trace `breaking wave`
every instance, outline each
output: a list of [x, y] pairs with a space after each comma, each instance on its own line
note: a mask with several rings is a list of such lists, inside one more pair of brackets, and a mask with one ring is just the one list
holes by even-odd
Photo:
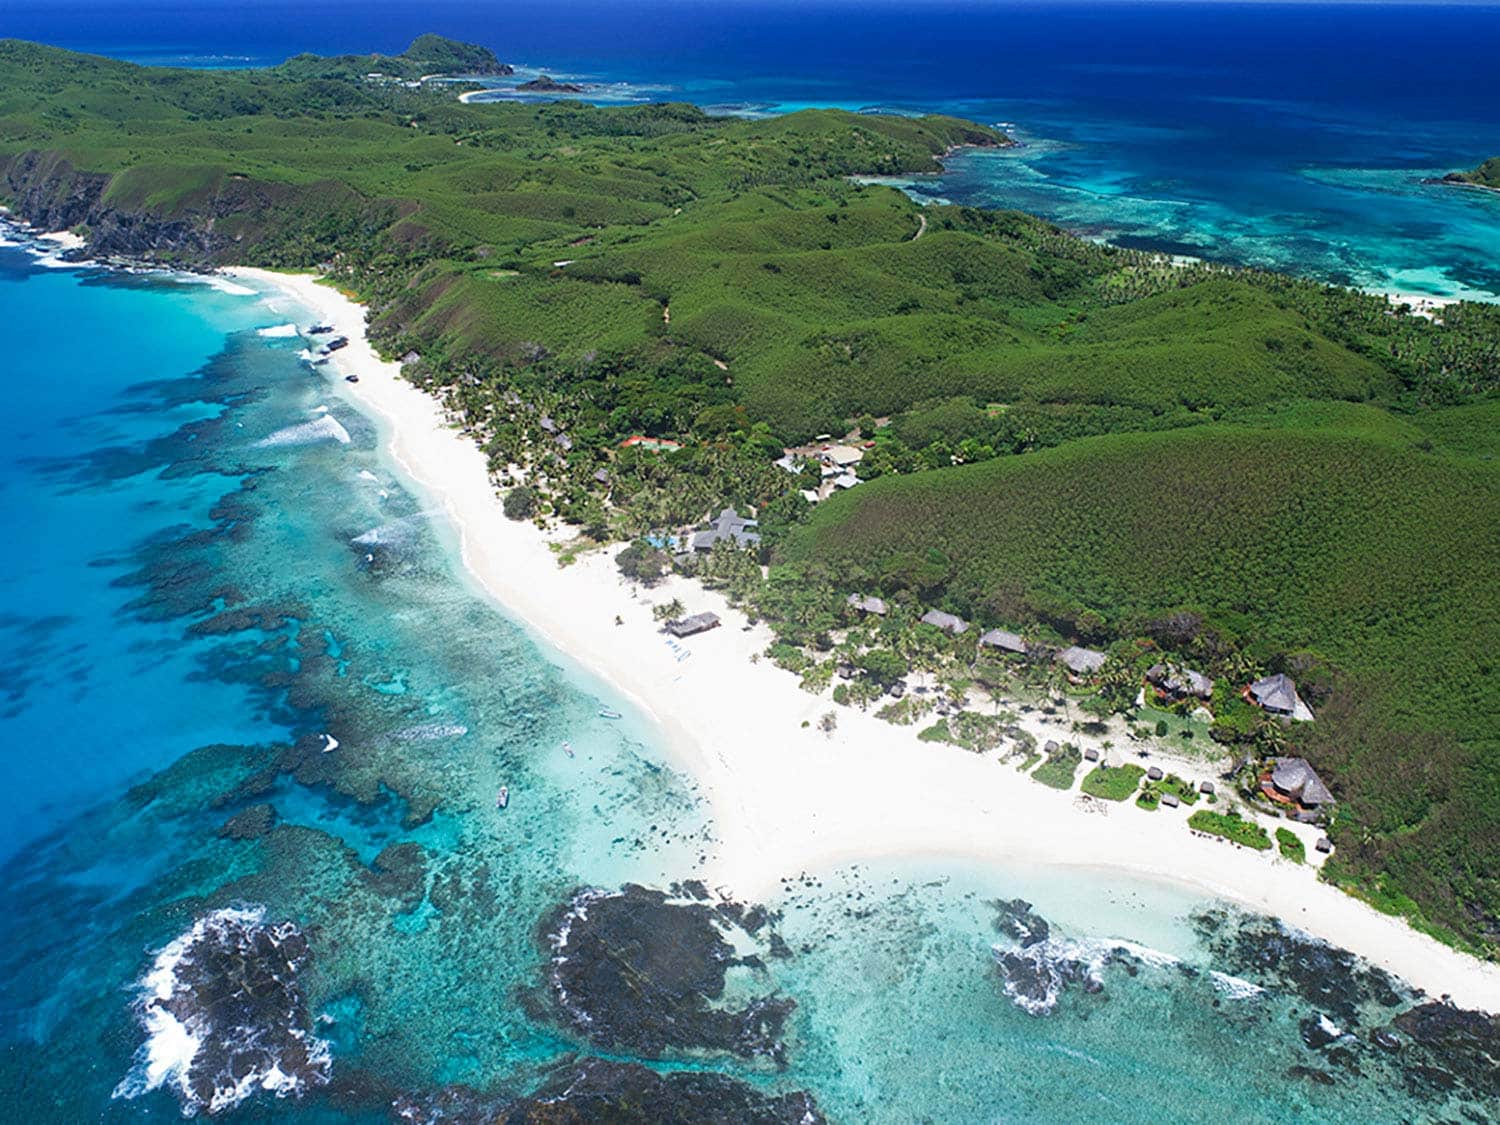
[[322, 441], [331, 440], [347, 445], [351, 440], [349, 433], [337, 419], [326, 413], [312, 421], [289, 426], [275, 432], [256, 443], [258, 447], [270, 448], [312, 444]]
[[266, 924], [263, 909], [228, 909], [201, 916], [188, 930], [157, 953], [142, 980], [133, 1011], [146, 1036], [130, 1070], [113, 1091], [113, 1097], [129, 1099], [163, 1087], [176, 1096], [186, 1117], [204, 1111], [212, 1115], [237, 1105], [259, 1090], [281, 1097], [294, 1096], [328, 1081], [332, 1062], [328, 1043], [309, 1034], [310, 1018], [297, 975], [309, 956], [306, 940], [294, 923]]
[[257, 330], [257, 335], [268, 338], [290, 338], [299, 335], [299, 330], [295, 324], [288, 323], [275, 326], [261, 328]]

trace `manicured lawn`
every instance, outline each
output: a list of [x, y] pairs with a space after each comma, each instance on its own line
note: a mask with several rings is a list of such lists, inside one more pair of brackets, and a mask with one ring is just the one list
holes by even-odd
[[1123, 801], [1134, 792], [1145, 772], [1141, 766], [1125, 764], [1114, 768], [1100, 764], [1084, 777], [1081, 786], [1082, 792], [1093, 797], [1114, 801]]

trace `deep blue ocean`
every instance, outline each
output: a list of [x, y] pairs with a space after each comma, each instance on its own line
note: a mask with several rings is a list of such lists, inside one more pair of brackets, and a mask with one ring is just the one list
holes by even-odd
[[502, 59], [549, 73], [596, 81], [605, 100], [682, 99], [754, 113], [812, 105], [950, 112], [1011, 127], [1022, 149], [964, 157], [919, 193], [964, 203], [1025, 209], [1082, 232], [1135, 246], [1284, 270], [1385, 291], [1495, 299], [1500, 295], [1500, 195], [1422, 183], [1500, 152], [1500, 6], [1389, 3], [955, 2], [951, 0], [702, 3], [529, 0], [412, 3], [344, 0], [311, 3], [156, 0], [127, 5], [111, 0], [7, 0], [0, 8], [0, 32], [143, 61], [199, 66], [265, 65], [300, 51], [398, 51], [418, 33], [433, 31], [490, 45]]
[[[1495, 1077], [1403, 987], [1346, 955], [1188, 892], [1106, 874], [925, 865], [853, 867], [787, 883], [770, 920], [715, 917], [734, 954], [716, 998], [684, 1021], [700, 1031], [790, 999], [774, 1052], [703, 1042], [598, 1041], [610, 1008], [650, 1025], [673, 972], [696, 966], [703, 923], [690, 886], [660, 904], [627, 884], [666, 890], [692, 876], [715, 831], [690, 779], [664, 760], [652, 723], [475, 591], [458, 562], [452, 529], [382, 451], [381, 430], [341, 396], [337, 375], [300, 359], [307, 312], [237, 285], [59, 267], [28, 246], [0, 246], [7, 408], [0, 416], [0, 765], [5, 816], [0, 821], [0, 1121], [173, 1120], [218, 1101], [226, 1120], [297, 1121], [474, 1120], [584, 1055], [733, 1079], [759, 1095], [806, 1089], [834, 1121], [1364, 1121], [1493, 1119]], [[1500, 151], [1493, 68], [1500, 12], [1484, 8], [1148, 6], [488, 5], [3, 3], [0, 32], [135, 58], [200, 65], [259, 65], [301, 50], [396, 50], [421, 30], [474, 39], [534, 68], [608, 81], [614, 98], [674, 96], [761, 113], [803, 104], [953, 110], [1014, 125], [1028, 147], [1000, 157], [970, 156], [916, 191], [1036, 210], [1102, 236], [1432, 292], [1500, 291], [1500, 210], [1493, 200], [1416, 182]], [[668, 945], [650, 982], [561, 975], [594, 939]], [[603, 927], [620, 901], [631, 907], [620, 935]]]

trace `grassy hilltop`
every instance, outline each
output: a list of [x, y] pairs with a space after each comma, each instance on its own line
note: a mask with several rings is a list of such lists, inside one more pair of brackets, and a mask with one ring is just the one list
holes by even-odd
[[1450, 173], [1443, 178], [1449, 182], [1490, 188], [1500, 190], [1500, 157], [1493, 157], [1486, 160], [1473, 170]]
[[[499, 473], [515, 462], [531, 468], [525, 502], [604, 539], [691, 525], [725, 503], [757, 506], [773, 573], [716, 559], [713, 574], [819, 660], [851, 590], [877, 591], [904, 609], [940, 604], [981, 622], [1101, 647], [1142, 645], [1210, 668], [1292, 670], [1318, 703], [1319, 722], [1290, 732], [1296, 749], [1325, 771], [1338, 797], [1336, 877], [1483, 950], [1500, 946], [1500, 695], [1494, 690], [1500, 517], [1500, 310], [1457, 305], [1436, 322], [1391, 309], [1384, 299], [1263, 273], [1191, 266], [1084, 242], [1025, 214], [915, 204], [896, 190], [850, 178], [930, 172], [953, 145], [1006, 143], [997, 131], [954, 119], [810, 111], [758, 122], [708, 117], [693, 106], [461, 105], [443, 88], [381, 79], [504, 69], [484, 50], [425, 36], [401, 57], [298, 58], [264, 72], [149, 69], [14, 41], [0, 42], [0, 197], [27, 220], [86, 234], [95, 250], [188, 265], [238, 263], [327, 270], [371, 305], [373, 335], [390, 354], [419, 353], [406, 372], [464, 416]], [[782, 445], [857, 427], [872, 445], [859, 469], [868, 483], [810, 509], [799, 493], [817, 481], [772, 467]], [[620, 446], [632, 434], [673, 440], [682, 448], [661, 454]]]

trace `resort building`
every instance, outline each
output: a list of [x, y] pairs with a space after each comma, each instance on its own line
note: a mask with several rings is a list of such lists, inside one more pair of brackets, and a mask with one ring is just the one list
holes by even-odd
[[969, 630], [969, 624], [961, 618], [953, 614], [938, 610], [930, 610], [919, 619], [923, 623], [932, 625], [952, 635], [959, 635]]
[[1276, 674], [1254, 682], [1246, 690], [1246, 698], [1269, 713], [1286, 716], [1296, 721], [1313, 721], [1313, 713], [1297, 694], [1294, 681], [1284, 674]]
[[761, 541], [760, 533], [750, 530], [758, 526], [758, 521], [740, 517], [734, 508], [726, 507], [711, 524], [709, 528], [694, 534], [691, 541], [691, 550], [705, 553], [710, 552], [719, 542], [727, 542], [736, 547], [743, 548], [757, 547]]
[[1166, 664], [1157, 664], [1147, 670], [1146, 680], [1168, 697], [1176, 699], [1194, 697], [1207, 700], [1213, 696], [1214, 680], [1194, 670]]
[[1020, 655], [1024, 655], [1027, 650], [1023, 638], [1018, 634], [998, 629], [993, 629], [983, 634], [978, 641], [981, 646], [992, 648], [1002, 651]]
[[862, 596], [855, 594], [850, 594], [846, 600], [847, 605], [859, 612], [883, 616], [887, 614], [888, 608], [883, 600], [874, 596]]
[[666, 630], [676, 637], [685, 637], [708, 631], [719, 626], [721, 622], [717, 615], [711, 612], [704, 612], [666, 623]]
[[1262, 776], [1262, 792], [1281, 803], [1291, 802], [1310, 810], [1318, 809], [1333, 803], [1333, 796], [1308, 762], [1301, 758], [1277, 758], [1272, 760], [1271, 769]]
[[1057, 653], [1056, 660], [1064, 665], [1075, 677], [1085, 677], [1096, 673], [1105, 663], [1106, 658], [1104, 653], [1075, 646], [1071, 646]]

